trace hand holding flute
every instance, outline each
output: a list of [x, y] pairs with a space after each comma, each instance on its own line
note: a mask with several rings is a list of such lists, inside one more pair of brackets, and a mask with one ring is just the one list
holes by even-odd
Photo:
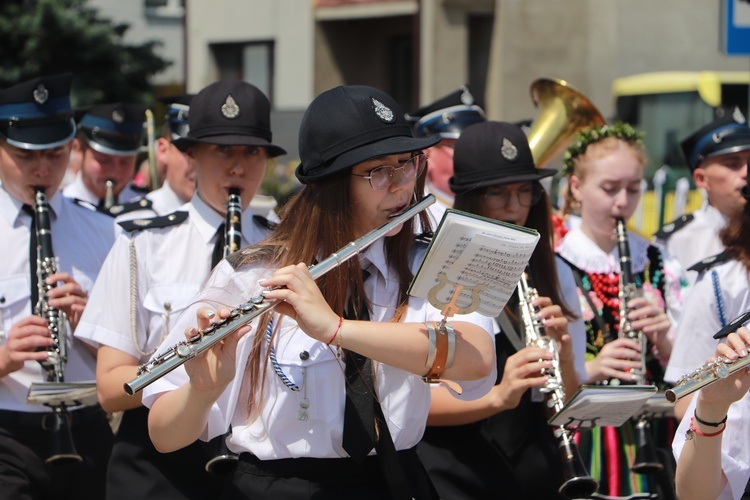
[[[702, 406], [712, 406], [719, 414], [719, 420], [724, 417], [730, 405], [747, 394], [750, 389], [750, 368], [747, 367], [735, 370], [725, 378], [718, 378], [716, 382], [704, 386], [699, 396], [698, 404]], [[725, 358], [736, 365], [740, 360], [748, 359], [748, 345], [750, 345], [750, 330], [742, 326], [736, 333], [729, 334], [726, 343], [717, 345], [716, 356]], [[705, 421], [710, 418], [700, 415]]]

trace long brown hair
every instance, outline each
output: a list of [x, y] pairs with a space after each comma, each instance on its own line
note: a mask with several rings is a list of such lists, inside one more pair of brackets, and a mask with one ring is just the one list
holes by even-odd
[[[328, 256], [356, 239], [354, 223], [351, 216], [352, 208], [349, 187], [351, 179], [350, 169], [305, 186], [279, 210], [280, 222], [269, 238], [236, 254], [241, 255], [231, 262], [236, 269], [255, 263], [261, 262], [271, 270], [303, 262], [309, 265]], [[352, 304], [366, 304], [369, 310], [371, 303], [365, 293], [363, 278], [358, 255], [340, 266], [333, 269], [316, 281], [324, 297], [335, 313], [342, 317], [350, 295]], [[407, 290], [413, 276], [409, 261], [410, 249], [415, 237], [414, 219], [406, 222], [399, 233], [385, 240], [386, 257], [390, 266], [397, 272], [399, 283], [398, 307], [392, 321], [400, 321], [406, 313], [408, 299]], [[261, 318], [257, 327], [243, 382], [248, 395], [248, 418], [254, 418], [263, 399], [262, 392], [267, 370], [263, 369], [268, 354], [265, 350], [265, 332], [273, 313], [268, 313]], [[425, 172], [417, 179], [412, 202], [421, 201], [424, 197]], [[426, 212], [419, 214], [420, 228], [429, 229], [430, 225]]]
[[725, 228], [721, 230], [720, 235], [721, 240], [727, 250], [731, 253], [733, 258], [741, 262], [749, 273], [750, 271], [750, 203], [746, 203], [743, 209], [731, 216]]
[[[556, 270], [554, 246], [554, 233], [552, 225], [552, 209], [549, 197], [539, 182], [533, 181], [538, 185], [534, 187], [542, 192], [540, 200], [530, 207], [528, 216], [525, 226], [539, 231], [540, 239], [530, 259], [529, 264], [531, 279], [541, 296], [546, 296], [550, 298], [552, 303], [560, 306], [564, 315], [571, 320], [577, 317], [566, 303], [562, 295]], [[454, 205], [455, 209], [484, 216], [483, 198], [488, 188], [484, 187], [459, 194], [455, 198]]]

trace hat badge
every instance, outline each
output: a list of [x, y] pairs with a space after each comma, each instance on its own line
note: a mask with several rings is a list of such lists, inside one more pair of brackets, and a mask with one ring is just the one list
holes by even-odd
[[124, 121], [124, 115], [122, 111], [123, 110], [116, 109], [118, 110], [113, 110], [112, 115], [111, 113], [112, 120], [116, 123], [123, 123]]
[[40, 105], [42, 105], [47, 101], [49, 96], [49, 92], [43, 84], [39, 84], [37, 88], [32, 92], [34, 100]]
[[460, 98], [461, 102], [465, 105], [472, 105], [474, 104], [474, 100], [473, 95], [472, 95], [467, 87], [463, 86], [462, 89], [462, 94], [461, 92]]
[[375, 112], [376, 116], [381, 120], [387, 123], [393, 123], [395, 120], [395, 116], [392, 110], [382, 103], [376, 99], [371, 97]]
[[735, 107], [732, 114], [734, 121], [740, 124], [744, 124], [746, 121], [745, 117], [741, 111], [738, 107]]
[[507, 160], [512, 161], [516, 159], [518, 155], [518, 150], [516, 146], [512, 142], [506, 138], [503, 138], [503, 142], [501, 148], [501, 155]]
[[237, 117], [240, 113], [240, 109], [233, 97], [231, 95], [227, 95], [227, 97], [221, 107], [221, 111], [224, 117], [229, 119], [233, 119]]

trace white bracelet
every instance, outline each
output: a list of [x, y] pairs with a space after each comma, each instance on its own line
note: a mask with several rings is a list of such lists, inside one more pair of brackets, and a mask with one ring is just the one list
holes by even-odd
[[455, 332], [453, 328], [449, 323], [445, 322], [446, 323], [441, 324], [441, 330], [445, 330], [445, 332], [448, 336], [448, 355], [446, 359], [446, 368], [451, 368], [453, 364], [455, 356], [456, 341], [455, 338]]
[[432, 323], [428, 322], [425, 322], [425, 326], [427, 327], [428, 331], [428, 352], [425, 367], [428, 371], [431, 369], [435, 361], [436, 355], [436, 331]]

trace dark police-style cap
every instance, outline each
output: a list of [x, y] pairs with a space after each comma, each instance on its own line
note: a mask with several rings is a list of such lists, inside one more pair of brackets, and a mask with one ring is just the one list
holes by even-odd
[[175, 146], [183, 152], [196, 142], [232, 146], [257, 146], [265, 148], [269, 157], [274, 157], [286, 154], [284, 149], [271, 143], [272, 135], [270, 124], [270, 101], [256, 86], [241, 80], [225, 80], [210, 84], [199, 92], [190, 102], [189, 125], [188, 135], [174, 141]]
[[698, 165], [706, 159], [720, 155], [733, 153], [750, 149], [750, 130], [741, 111], [735, 107], [734, 109], [701, 128], [681, 143], [682, 151], [692, 172]]
[[438, 144], [440, 136], [414, 138], [401, 108], [395, 100], [383, 91], [367, 86], [339, 86], [322, 93], [313, 100], [303, 115], [298, 138], [301, 161], [296, 170], [297, 179], [304, 184], [317, 181], [350, 168], [364, 161], [378, 157], [421, 150]]
[[475, 105], [474, 98], [469, 89], [468, 85], [464, 85], [457, 90], [439, 99], [432, 103], [406, 115], [406, 120], [413, 123], [415, 137], [423, 137], [434, 134], [440, 134], [441, 138], [457, 139], [466, 127], [486, 120], [484, 112], [479, 106]]
[[526, 135], [519, 126], [512, 123], [489, 121], [472, 125], [466, 128], [456, 142], [454, 149], [454, 176], [449, 179], [450, 189], [457, 194], [482, 187], [520, 182], [535, 181], [554, 175], [557, 171], [553, 169], [536, 168]]
[[182, 137], [186, 137], [189, 131], [189, 113], [190, 103], [195, 94], [177, 94], [179, 95], [164, 96], [157, 99], [166, 106], [165, 126], [169, 131], [172, 140], [174, 141]]
[[0, 91], [0, 133], [8, 143], [17, 148], [33, 150], [50, 149], [65, 144], [75, 137], [76, 129], [70, 100], [71, 74], [39, 77], [16, 85]]
[[89, 147], [101, 153], [116, 156], [125, 156], [134, 155], [139, 152], [142, 138], [146, 107], [140, 104], [118, 103], [113, 103], [88, 106], [78, 111], [81, 116], [78, 123], [79, 130], [82, 132]]

